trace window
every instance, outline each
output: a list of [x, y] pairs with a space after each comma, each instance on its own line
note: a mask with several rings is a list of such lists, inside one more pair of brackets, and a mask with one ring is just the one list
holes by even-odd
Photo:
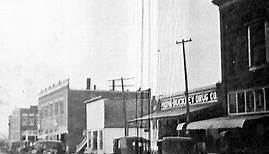
[[266, 110], [269, 110], [269, 87], [267, 88], [265, 88], [265, 98], [266, 104], [265, 102], [266, 108]]
[[90, 148], [91, 146], [92, 141], [91, 143], [92, 140], [92, 135], [90, 130], [88, 133], [88, 145], [89, 143], [88, 147]]
[[56, 115], [58, 115], [58, 106], [59, 102], [55, 102], [54, 105], [55, 116]]
[[254, 110], [254, 96], [252, 91], [247, 91], [247, 97], [246, 101], [247, 105], [247, 112], [253, 112]]
[[239, 92], [241, 93], [237, 93], [238, 107], [238, 112], [240, 113], [245, 112], [245, 93], [243, 92]]
[[97, 131], [93, 131], [93, 145], [92, 149], [95, 150], [97, 150]]
[[243, 90], [231, 92], [228, 93], [228, 110], [229, 114], [234, 114], [247, 113], [256, 112], [254, 113], [260, 112], [269, 111], [269, 95], [268, 97], [269, 91], [269, 87], [263, 87], [265, 88], [260, 88]]
[[263, 111], [264, 109], [264, 98], [263, 89], [258, 89], [260, 90], [255, 90], [255, 95], [256, 109], [258, 111]]
[[236, 97], [235, 93], [231, 93], [230, 95], [229, 93], [229, 113], [235, 113], [236, 111]]
[[22, 126], [27, 126], [28, 124], [28, 114], [22, 114]]
[[269, 60], [269, 47], [268, 49], [269, 41], [269, 26], [268, 22], [260, 21], [261, 22], [257, 22], [248, 26], [248, 44], [249, 60], [249, 64], [250, 68], [256, 68], [261, 66], [265, 64], [268, 64]]
[[43, 112], [45, 119], [48, 115], [48, 105], [45, 105], [43, 111]]
[[58, 102], [60, 103], [60, 110], [61, 114], [64, 114], [65, 109], [64, 108], [64, 102], [62, 101]]
[[29, 124], [30, 126], [34, 126], [35, 124], [35, 117], [34, 116], [30, 116], [29, 119]]
[[99, 132], [99, 149], [103, 149], [103, 131], [101, 129]]
[[53, 109], [53, 104], [50, 104], [49, 107], [50, 112], [50, 116], [53, 116], [53, 112], [54, 114]]

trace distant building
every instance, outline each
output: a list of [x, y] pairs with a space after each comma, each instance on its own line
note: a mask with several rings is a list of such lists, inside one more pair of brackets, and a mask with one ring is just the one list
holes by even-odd
[[12, 115], [9, 116], [9, 140], [10, 142], [25, 141], [33, 141], [36, 139], [37, 133], [37, 106], [30, 106], [30, 108], [18, 108], [14, 110], [13, 109]]
[[[115, 98], [117, 97], [122, 98], [125, 94], [130, 92], [105, 91], [90, 89], [90, 78], [87, 81], [87, 89], [79, 90], [74, 89], [70, 89], [69, 84], [69, 80], [61, 81], [40, 92], [38, 97], [39, 125], [39, 132], [38, 139], [43, 140], [60, 140], [66, 144], [70, 152], [74, 152], [77, 144], [78, 144], [84, 139], [83, 132], [86, 128], [86, 106], [83, 102], [92, 98], [99, 96], [110, 98]], [[135, 93], [130, 93], [134, 99], [135, 97]], [[117, 95], [114, 94], [117, 93]]]

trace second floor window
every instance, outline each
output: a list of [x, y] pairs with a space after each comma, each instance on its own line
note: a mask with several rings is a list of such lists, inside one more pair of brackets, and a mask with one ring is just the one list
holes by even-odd
[[250, 70], [253, 69], [258, 68], [265, 65], [265, 64], [269, 64], [269, 24], [268, 20], [266, 23], [263, 19], [262, 21], [256, 22], [252, 24], [248, 25], [248, 44], [249, 60], [249, 64]]

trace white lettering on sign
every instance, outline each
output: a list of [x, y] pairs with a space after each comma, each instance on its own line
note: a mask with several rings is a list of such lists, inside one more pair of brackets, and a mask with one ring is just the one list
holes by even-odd
[[[211, 92], [207, 92], [195, 94], [191, 94], [188, 96], [188, 100], [189, 104], [198, 104], [203, 103], [216, 102], [217, 100], [217, 95], [216, 91], [209, 91]], [[185, 96], [174, 96], [176, 97], [172, 97], [161, 99], [161, 109], [163, 110], [178, 107], [182, 107], [186, 105], [186, 100]]]

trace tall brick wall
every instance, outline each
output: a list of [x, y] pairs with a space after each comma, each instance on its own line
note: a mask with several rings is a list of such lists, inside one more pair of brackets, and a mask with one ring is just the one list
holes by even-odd
[[[242, 89], [261, 86], [269, 84], [269, 68], [260, 69], [255, 71], [250, 71], [248, 61], [249, 60], [248, 53], [248, 35], [247, 28], [246, 24], [254, 21], [260, 18], [268, 18], [269, 14], [269, 1], [265, 0], [240, 0], [232, 2], [231, 0], [225, 0], [230, 2], [226, 3], [227, 5], [220, 5], [221, 41], [221, 54], [222, 80], [226, 85], [227, 91]], [[219, 2], [224, 2], [224, 0], [219, 0]]]

